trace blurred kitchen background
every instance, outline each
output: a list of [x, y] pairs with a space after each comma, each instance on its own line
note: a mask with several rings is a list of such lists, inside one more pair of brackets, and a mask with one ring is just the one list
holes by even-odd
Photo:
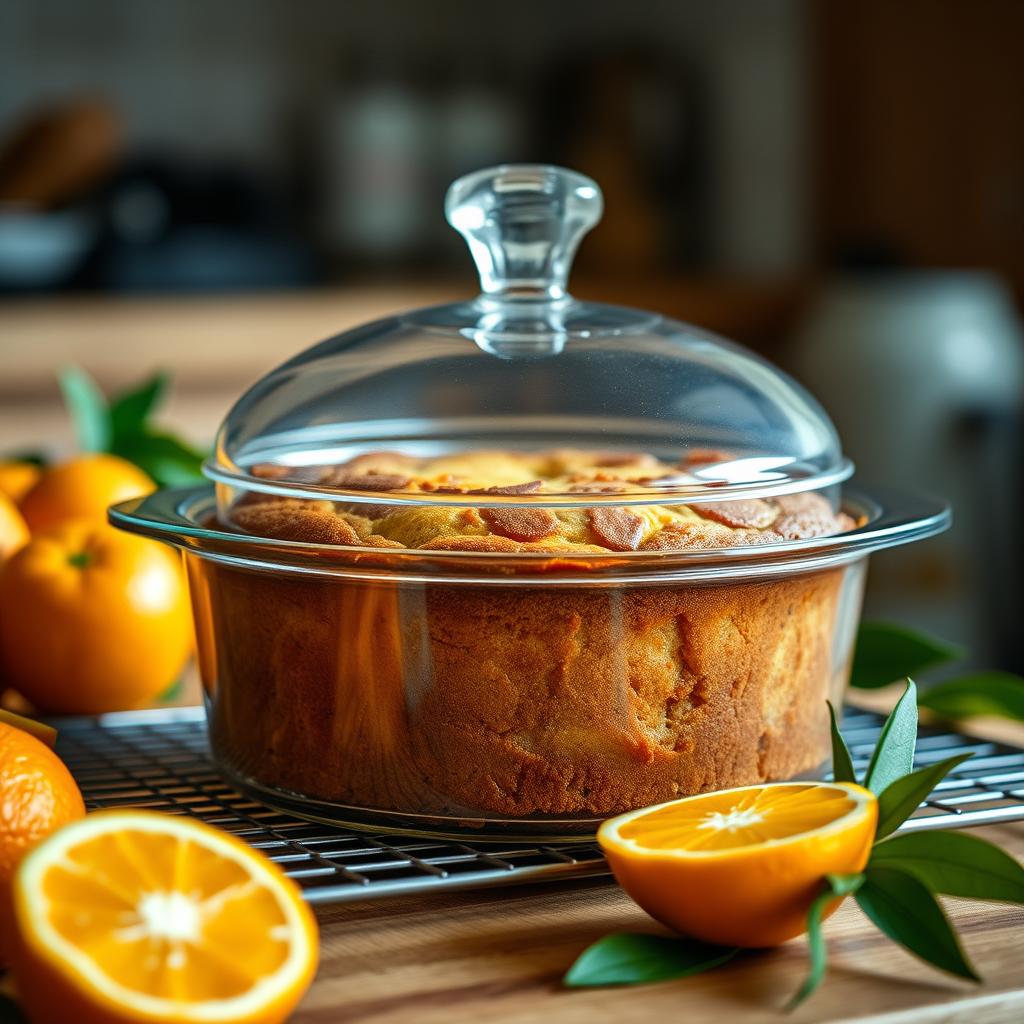
[[1021, 624], [1024, 347], [1019, 310], [1024, 290], [1024, 4], [1017, 0], [569, 0], [498, 5], [440, 0], [0, 0], [0, 451], [68, 449], [71, 433], [59, 405], [54, 369], [72, 362], [87, 368], [108, 390], [125, 386], [161, 366], [175, 375], [167, 423], [205, 445], [234, 396], [271, 366], [317, 339], [388, 311], [470, 295], [476, 282], [464, 245], [442, 219], [443, 189], [457, 175], [494, 162], [555, 161], [595, 176], [606, 193], [606, 216], [580, 252], [572, 290], [581, 297], [651, 307], [727, 334], [777, 360], [811, 387], [833, 414], [862, 479], [910, 483], [953, 498], [958, 525], [947, 538], [874, 559], [869, 610], [968, 644], [976, 664], [1024, 671]]

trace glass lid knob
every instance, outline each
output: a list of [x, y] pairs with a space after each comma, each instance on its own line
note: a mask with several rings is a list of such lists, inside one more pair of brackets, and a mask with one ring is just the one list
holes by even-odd
[[445, 208], [448, 221], [466, 239], [477, 267], [484, 295], [498, 299], [554, 301], [567, 297], [567, 281], [571, 263], [582, 236], [598, 222], [603, 210], [603, 197], [595, 181], [574, 171], [547, 165], [505, 165], [472, 173], [454, 181], [447, 194]]

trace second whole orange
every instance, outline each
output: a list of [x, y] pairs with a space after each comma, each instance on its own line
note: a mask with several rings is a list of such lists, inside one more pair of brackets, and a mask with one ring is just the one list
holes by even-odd
[[145, 495], [155, 489], [153, 481], [140, 469], [126, 460], [112, 454], [96, 453], [82, 455], [47, 469], [19, 502], [21, 511], [32, 533], [43, 531], [73, 519], [85, 518], [104, 523], [109, 505]]
[[186, 581], [176, 552], [156, 542], [122, 532], [108, 525], [77, 520], [34, 537], [0, 569], [0, 667], [6, 682], [42, 712], [92, 714], [148, 706], [178, 678], [192, 649], [192, 629]]

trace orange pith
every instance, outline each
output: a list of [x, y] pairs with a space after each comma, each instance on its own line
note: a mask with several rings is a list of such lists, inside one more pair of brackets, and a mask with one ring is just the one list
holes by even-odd
[[654, 850], [714, 851], [741, 848], [771, 840], [779, 840], [824, 827], [852, 811], [857, 805], [844, 790], [813, 787], [820, 797], [812, 802], [805, 799], [811, 787], [800, 785], [767, 787], [715, 793], [680, 804], [661, 807], [620, 827], [618, 834], [644, 848]]
[[645, 911], [676, 931], [722, 945], [751, 947], [774, 946], [805, 931], [808, 907], [820, 891], [825, 875], [855, 873], [865, 868], [877, 825], [877, 801], [871, 793], [855, 784], [789, 783], [747, 787], [682, 799], [658, 807], [632, 812], [603, 823], [597, 836], [619, 883]]
[[316, 966], [316, 925], [295, 886], [270, 862], [235, 838], [193, 821], [139, 812], [97, 813], [40, 848], [17, 873], [14, 904], [22, 935], [13, 962], [29, 1011], [42, 1020], [58, 1011], [62, 1019], [103, 1022], [154, 1021], [278, 1022], [285, 1019], [308, 985]]

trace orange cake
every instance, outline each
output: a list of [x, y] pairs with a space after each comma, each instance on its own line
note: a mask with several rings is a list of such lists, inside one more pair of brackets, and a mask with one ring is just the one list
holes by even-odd
[[[362, 582], [340, 578], [280, 576], [198, 560], [190, 562], [204, 680], [211, 697], [213, 740], [222, 762], [241, 777], [273, 789], [369, 810], [464, 819], [544, 815], [588, 819], [697, 792], [816, 772], [829, 755], [825, 698], [838, 695], [844, 681], [849, 643], [836, 641], [837, 609], [849, 569], [833, 569], [760, 582], [639, 586], [550, 585], [543, 577], [488, 584]], [[288, 499], [251, 492], [231, 510], [231, 527], [266, 537], [312, 544], [498, 553], [596, 553], [675, 550], [769, 543], [836, 532], [854, 524], [816, 494], [682, 506], [597, 507], [576, 509], [387, 506]], [[554, 452], [526, 455], [483, 452], [428, 461], [385, 452], [333, 467], [303, 470], [306, 480], [359, 492], [503, 494], [638, 487], [686, 470], [643, 456]]]

